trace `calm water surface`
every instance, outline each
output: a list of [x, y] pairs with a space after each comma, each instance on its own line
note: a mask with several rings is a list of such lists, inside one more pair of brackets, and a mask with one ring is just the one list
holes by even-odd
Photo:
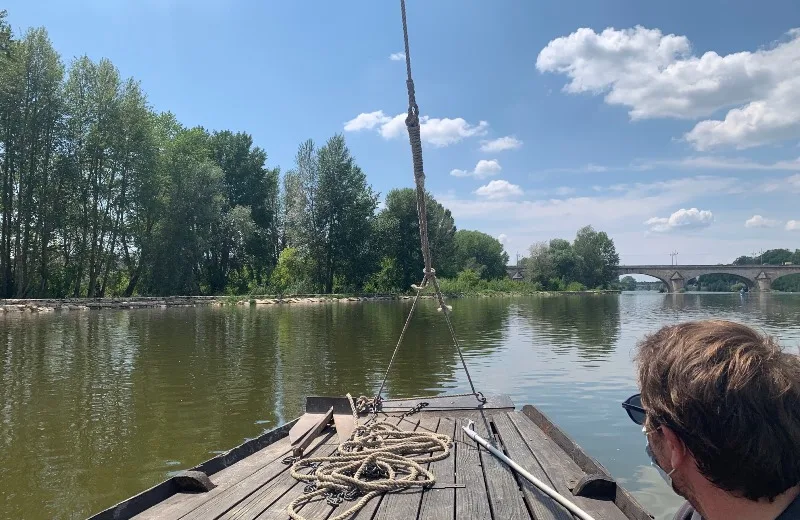
[[[166, 478], [172, 472], [192, 466], [301, 414], [305, 394], [374, 393], [408, 310], [409, 302], [222, 308], [183, 308], [0, 316], [0, 517], [18, 519], [83, 518]], [[637, 339], [666, 323], [713, 317], [732, 319], [753, 325], [779, 337], [789, 349], [800, 345], [800, 295], [662, 294], [641, 292], [589, 297], [570, 296], [453, 300], [455, 327], [463, 343], [476, 384], [484, 393], [508, 393], [518, 406], [536, 404], [636, 495], [657, 518], [668, 518], [680, 502], [649, 465], [641, 432], [626, 416], [619, 403], [636, 390], [631, 358]], [[390, 396], [464, 391], [467, 387], [444, 323], [431, 302], [424, 302], [410, 329], [388, 384]]]

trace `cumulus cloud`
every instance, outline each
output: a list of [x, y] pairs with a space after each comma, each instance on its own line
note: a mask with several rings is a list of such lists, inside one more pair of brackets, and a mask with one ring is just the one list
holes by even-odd
[[755, 215], [745, 221], [745, 227], [750, 228], [771, 228], [779, 226], [781, 223], [780, 221], [773, 219], [765, 218], [760, 215]]
[[405, 56], [406, 57], [404, 52], [398, 52], [390, 54], [389, 59], [393, 61], [401, 61], [405, 60]]
[[497, 236], [497, 240], [503, 245], [507, 244], [509, 240], [508, 241], [508, 236], [504, 233], [502, 233]]
[[524, 194], [520, 187], [505, 180], [492, 180], [486, 185], [480, 187], [474, 192], [478, 195], [486, 198], [492, 200], [504, 199]]
[[631, 119], [663, 118], [698, 119], [711, 117], [717, 110], [728, 110], [724, 118], [702, 120], [683, 137], [697, 149], [704, 150], [725, 146], [742, 149], [800, 137], [800, 28], [789, 31], [784, 41], [765, 49], [720, 55], [712, 51], [696, 56], [687, 37], [637, 26], [629, 29], [608, 28], [599, 33], [589, 28], [581, 28], [569, 35], [552, 40], [538, 55], [536, 66], [539, 71], [564, 74], [570, 79], [563, 89], [569, 93], [603, 94], [606, 103], [628, 107]]
[[789, 220], [786, 224], [785, 229], [789, 231], [800, 231], [800, 220]]
[[512, 136], [506, 136], [491, 140], [484, 140], [481, 145], [480, 150], [487, 153], [494, 153], [507, 150], [517, 149], [524, 145], [522, 141]]
[[[488, 122], [482, 120], [476, 125], [472, 125], [462, 118], [432, 118], [428, 116], [420, 116], [420, 123], [421, 139], [428, 144], [438, 147], [445, 147], [456, 143], [466, 138], [485, 135], [488, 130]], [[344, 123], [344, 131], [376, 130], [385, 139], [392, 139], [407, 135], [405, 120], [407, 114], [402, 113], [392, 117], [385, 114], [381, 109], [370, 113], [363, 113]]]
[[497, 160], [479, 160], [474, 169], [470, 171], [458, 169], [451, 170], [450, 175], [457, 177], [472, 177], [480, 179], [496, 175], [503, 169]]
[[655, 217], [648, 219], [645, 223], [651, 231], [661, 233], [679, 230], [692, 230], [705, 228], [711, 225], [714, 219], [712, 212], [695, 208], [689, 209], [681, 209], [673, 213], [668, 217]]

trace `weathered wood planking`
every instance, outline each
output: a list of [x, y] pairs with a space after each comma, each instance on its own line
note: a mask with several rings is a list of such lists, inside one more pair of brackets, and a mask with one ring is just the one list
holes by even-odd
[[[424, 490], [417, 520], [452, 520], [454, 515], [455, 499], [455, 488], [435, 489]], [[444, 484], [455, 484], [455, 463], [457, 444], [454, 442], [451, 448], [451, 455], [444, 459], [431, 463], [429, 468], [436, 479], [437, 485]], [[455, 429], [455, 421], [448, 417], [441, 417], [436, 433], [447, 435], [454, 439]]]
[[[392, 520], [398, 518], [398, 513], [405, 515], [406, 518], [416, 518], [422, 495], [422, 488], [416, 487], [401, 491], [388, 493], [381, 502], [372, 520]], [[404, 430], [413, 431], [418, 429], [435, 432], [437, 428], [440, 417], [434, 414], [419, 414], [412, 417], [419, 421], [415, 428], [411, 429], [407, 423], [408, 419], [401, 422], [399, 426]]]
[[[507, 456], [513, 460], [543, 482], [553, 488], [553, 483], [527, 444], [516, 429], [507, 414], [495, 414], [492, 419], [498, 431]], [[562, 506], [526, 479], [517, 474], [517, 480], [530, 510], [536, 520], [572, 520], [573, 516]]]
[[553, 488], [562, 495], [569, 498], [573, 502], [595, 518], [609, 520], [623, 520], [627, 518], [614, 503], [609, 501], [574, 496], [571, 491], [570, 485], [577, 482], [585, 473], [569, 458], [559, 446], [521, 412], [514, 412], [509, 414], [511, 421], [537, 458], [543, 466], [553, 484]]
[[[467, 424], [467, 419], [460, 418], [456, 420], [455, 435], [456, 450], [455, 469], [456, 473], [455, 478], [457, 484], [464, 484], [466, 488], [456, 488], [455, 499], [455, 519], [491, 520], [492, 516], [490, 510], [486, 484], [477, 444], [460, 427]], [[477, 413], [473, 413], [473, 418], [478, 419]]]
[[[550, 419], [534, 406], [526, 405], [522, 409], [522, 413], [531, 421], [546, 435], [552, 439], [564, 452], [568, 458], [572, 459], [585, 474], [599, 474], [613, 480], [608, 471], [598, 462], [590, 456], [573, 440], [553, 423]], [[621, 486], [617, 485], [614, 503], [630, 520], [651, 520], [652, 516], [638, 503], [628, 491]]]
[[[489, 501], [494, 518], [530, 519], [531, 517], [524, 501], [514, 474], [511, 469], [480, 445], [479, 454], [487, 485]], [[491, 441], [494, 437], [493, 433], [487, 430], [486, 422], [482, 419], [475, 421], [474, 426], [476, 433], [485, 439]], [[493, 415], [488, 417], [490, 424], [493, 420]], [[497, 448], [502, 450], [502, 445], [498, 444]]]

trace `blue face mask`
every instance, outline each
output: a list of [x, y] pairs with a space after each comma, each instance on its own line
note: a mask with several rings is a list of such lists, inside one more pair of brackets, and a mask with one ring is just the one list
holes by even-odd
[[672, 487], [672, 482], [671, 475], [674, 473], [675, 469], [674, 467], [669, 473], [665, 472], [657, 462], [655, 457], [649, 444], [649, 438], [646, 431], [644, 426], [641, 431], [645, 434], [646, 440], [646, 445], [645, 450], [651, 462], [651, 465], [658, 470], [659, 474], [666, 483]]

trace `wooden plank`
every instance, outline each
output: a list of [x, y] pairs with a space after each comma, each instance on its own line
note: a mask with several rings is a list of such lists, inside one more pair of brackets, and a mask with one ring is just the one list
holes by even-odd
[[627, 517], [612, 501], [598, 500], [574, 496], [569, 486], [571, 482], [576, 482], [585, 474], [577, 465], [559, 446], [528, 418], [520, 412], [513, 412], [508, 414], [509, 418], [516, 428], [549, 477], [555, 490], [596, 518], [607, 520], [623, 520]]
[[[231, 508], [218, 518], [222, 520], [248, 520], [265, 517], [285, 519], [289, 518], [286, 508], [290, 502], [303, 493], [305, 484], [293, 478], [290, 472], [286, 471], [270, 482]], [[336, 452], [337, 446], [334, 442], [336, 437], [332, 436], [326, 439], [326, 443], [320, 446], [317, 451], [320, 455], [329, 456]]]
[[[422, 494], [422, 488], [416, 487], [396, 492], [392, 492], [385, 495], [372, 520], [394, 520], [398, 518], [407, 518], [412, 519], [416, 518], [420, 505]], [[413, 431], [420, 429], [435, 432], [440, 418], [436, 415], [432, 414], [419, 414], [406, 419], [400, 423], [400, 427], [404, 430]], [[410, 420], [418, 420], [419, 422], [416, 428], [409, 428], [406, 423]]]
[[450, 397], [446, 396], [441, 396], [425, 398], [393, 400], [387, 400], [383, 402], [381, 406], [383, 411], [387, 413], [403, 412], [408, 410], [422, 402], [427, 402], [426, 411], [474, 410], [481, 408], [485, 410], [492, 409], [514, 409], [514, 404], [508, 395], [494, 396], [487, 396], [487, 402], [481, 405], [473, 395], [465, 396]]
[[[491, 510], [495, 518], [529, 519], [531, 517], [517, 483], [515, 475], [503, 462], [499, 460], [490, 452], [482, 447], [479, 447], [479, 454], [487, 485], [488, 495]], [[487, 430], [486, 422], [482, 420], [475, 420], [475, 431], [485, 439], [489, 440], [493, 439], [493, 433]], [[502, 450], [502, 445], [498, 444], [498, 448]]]
[[263, 468], [276, 461], [280, 462], [284, 457], [290, 454], [290, 447], [286, 438], [275, 443], [212, 476], [212, 482], [218, 486], [209, 492], [196, 494], [176, 493], [158, 504], [133, 517], [137, 520], [156, 520], [162, 518], [176, 518], [179, 511], [185, 514], [192, 506], [197, 507], [225, 492], [225, 490], [235, 485]]
[[[424, 490], [422, 498], [418, 520], [453, 520], [455, 512], [455, 488], [449, 489], [432, 489]], [[442, 484], [455, 484], [455, 472], [456, 443], [453, 443], [450, 456], [442, 460], [431, 463], [429, 468], [436, 478], [437, 485]], [[456, 422], [448, 417], [441, 417], [436, 433], [442, 433], [454, 438]]]
[[[160, 504], [180, 491], [174, 481], [170, 478], [153, 487], [138, 494], [92, 516], [87, 520], [128, 520], [145, 511]], [[247, 441], [227, 452], [212, 458], [191, 469], [201, 471], [211, 476], [228, 467], [244, 459], [248, 456], [269, 446], [288, 435], [288, 431], [293, 426], [294, 420], [284, 425], [264, 433], [258, 437]]]
[[[492, 520], [486, 484], [477, 444], [462, 431], [461, 426], [468, 424], [466, 419], [455, 420], [455, 446], [456, 450], [455, 469], [455, 479], [457, 484], [464, 484], [466, 488], [456, 488], [455, 493], [455, 519]], [[473, 414], [473, 420], [478, 418], [478, 414]]]
[[[507, 456], [543, 482], [553, 487], [552, 482], [511, 421], [507, 414], [496, 414], [492, 419], [497, 429]], [[573, 516], [567, 510], [525, 478], [515, 473], [519, 485], [530, 510], [536, 520], [572, 520]]]
[[[535, 407], [527, 405], [522, 408], [522, 413], [531, 420], [567, 454], [578, 466], [584, 472], [588, 474], [600, 474], [612, 479], [609, 472], [597, 461], [583, 451], [578, 444], [552, 422], [548, 417]], [[614, 502], [621, 511], [631, 520], [648, 520], [652, 518], [642, 505], [625, 489], [618, 484]]]
[[[216, 518], [230, 510], [257, 491], [281, 475], [288, 474], [289, 467], [279, 459], [228, 488], [211, 500], [205, 502], [198, 507], [193, 507], [176, 518], [187, 520]], [[325, 436], [317, 437], [309, 448], [314, 449], [320, 449], [326, 441], [334, 437], [331, 431]]]

